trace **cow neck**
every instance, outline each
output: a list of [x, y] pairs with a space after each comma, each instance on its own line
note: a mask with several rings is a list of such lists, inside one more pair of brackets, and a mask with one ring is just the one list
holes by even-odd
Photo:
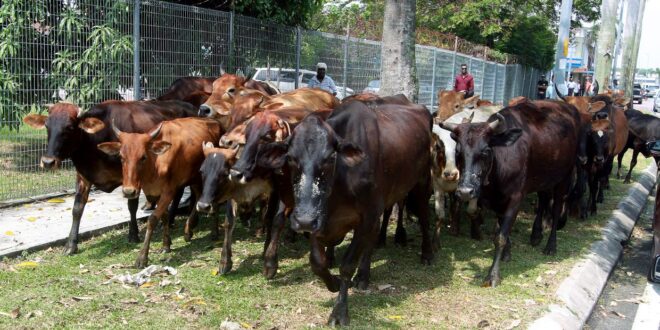
[[103, 142], [92, 138], [88, 134], [83, 132], [80, 141], [80, 145], [72, 152], [71, 159], [77, 172], [99, 189], [105, 192], [110, 192], [120, 185], [122, 176], [121, 168], [121, 164], [119, 160], [114, 161], [101, 151], [97, 149], [97, 144]]

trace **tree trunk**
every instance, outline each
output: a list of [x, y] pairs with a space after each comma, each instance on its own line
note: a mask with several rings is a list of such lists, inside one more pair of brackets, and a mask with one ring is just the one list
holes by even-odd
[[598, 83], [602, 92], [609, 87], [610, 81], [610, 76], [615, 43], [618, 0], [602, 0], [601, 9], [601, 22], [597, 40], [597, 47], [595, 63], [595, 79]]
[[636, 35], [636, 31], [641, 24], [637, 20], [640, 3], [640, 0], [627, 0], [626, 17], [623, 33], [623, 39], [622, 46], [623, 50], [621, 78], [619, 83], [627, 97], [632, 97], [633, 88], [634, 72], [635, 70], [633, 61], [631, 61], [634, 53], [634, 48]]
[[637, 22], [637, 26], [634, 46], [633, 49], [633, 53], [631, 58], [632, 64], [632, 68], [633, 68], [630, 79], [634, 82], [634, 77], [636, 70], [639, 54], [639, 50], [640, 46], [643, 23], [645, 7], [647, 0], [640, 0], [638, 11]]
[[394, 95], [399, 93], [403, 94], [415, 103], [417, 94], [416, 85], [415, 56], [415, 24], [416, 4], [416, 0], [387, 0], [385, 7], [383, 29], [383, 34], [381, 56], [381, 82], [380, 89], [378, 94], [382, 96]]

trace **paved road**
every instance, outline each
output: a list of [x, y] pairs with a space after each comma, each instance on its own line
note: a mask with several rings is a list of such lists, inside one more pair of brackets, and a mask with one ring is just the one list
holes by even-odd
[[650, 98], [646, 100], [641, 104], [634, 104], [633, 107], [637, 110], [643, 111], [643, 110], [647, 111], [652, 112], [653, 104], [653, 100], [654, 99]]

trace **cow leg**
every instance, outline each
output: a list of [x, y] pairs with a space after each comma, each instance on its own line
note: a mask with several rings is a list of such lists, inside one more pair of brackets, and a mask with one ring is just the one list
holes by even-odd
[[589, 206], [591, 215], [595, 215], [597, 211], [596, 198], [599, 188], [599, 182], [598, 173], [591, 173], [589, 176], [589, 192], [590, 190]]
[[[151, 237], [159, 219], [162, 219], [173, 197], [173, 194], [164, 192], [159, 199], [155, 210], [148, 218], [146, 231], [143, 246], [139, 254], [135, 264], [136, 268], [143, 268], [147, 266], [148, 262], [148, 257]], [[169, 231], [169, 225], [165, 219], [163, 219], [163, 238], [164, 248], [169, 249]]]
[[258, 203], [259, 205], [259, 220], [260, 218], [259, 224], [255, 231], [255, 236], [259, 238], [263, 236], [266, 229], [267, 218], [268, 211], [269, 199], [260, 199]]
[[424, 180], [424, 182], [417, 184], [409, 193], [405, 200], [407, 209], [418, 217], [422, 236], [421, 253], [421, 262], [426, 265], [430, 265], [434, 257], [432, 238], [430, 234], [429, 212], [428, 201], [430, 197], [431, 187], [429, 186], [430, 182]]
[[625, 154], [628, 149], [628, 147], [625, 147], [617, 156], [618, 166], [616, 176], [617, 179], [621, 179], [621, 172], [622, 164], [622, 160]]
[[284, 203], [280, 203], [280, 208], [273, 219], [271, 228], [270, 229], [270, 239], [266, 247], [264, 255], [264, 269], [263, 274], [267, 279], [271, 279], [276, 275], [278, 267], [278, 257], [279, 237], [285, 225], [285, 220], [289, 215], [292, 209], [285, 207]]
[[436, 252], [440, 250], [440, 235], [444, 224], [445, 216], [446, 218], [445, 207], [444, 192], [438, 188], [434, 190], [434, 204], [436, 216], [436, 222], [435, 229], [433, 235], [433, 247]]
[[[319, 276], [326, 286], [329, 291], [334, 292], [338, 292], [340, 288], [340, 281], [338, 277], [330, 273], [329, 268], [328, 260], [326, 256], [326, 248], [322, 246], [315, 235], [311, 235], [310, 240], [310, 265], [313, 272], [318, 276]], [[327, 249], [331, 248], [329, 245]]]
[[500, 264], [505, 254], [505, 249], [508, 248], [510, 252], [510, 242], [509, 237], [513, 223], [516, 218], [522, 197], [520, 193], [511, 196], [506, 208], [505, 212], [501, 219], [501, 223], [494, 239], [495, 253], [493, 263], [483, 284], [484, 287], [496, 287], [501, 282], [500, 269]]
[[455, 217], [455, 212], [454, 207], [456, 207], [456, 198], [455, 194], [448, 194], [449, 210], [449, 217], [448, 215], [450, 225], [449, 226], [449, 234], [453, 235], [454, 236], [458, 236], [460, 233], [460, 217], [456, 216]]
[[639, 154], [639, 152], [636, 148], [635, 150], [634, 148], [629, 170], [627, 174], [623, 183], [626, 184], [630, 184], [631, 182], [631, 175], [633, 170], [637, 163], [637, 158]]
[[393, 210], [393, 206], [389, 208], [385, 209], [383, 214], [382, 223], [380, 229], [377, 246], [380, 248], [381, 247], [385, 247], [386, 243], [387, 231], [390, 219]]
[[397, 225], [395, 233], [395, 244], [404, 247], [407, 245], [407, 234], [403, 223], [404, 219], [404, 210], [406, 202], [403, 200], [397, 203]]
[[[354, 236], [343, 258], [340, 268], [340, 287], [338, 296], [328, 321], [329, 326], [334, 326], [338, 325], [345, 326], [349, 325], [348, 302], [348, 289], [352, 282], [352, 277], [361, 258], [365, 257], [361, 264], [367, 264], [366, 268], [370, 268], [370, 257], [377, 239], [377, 234], [378, 216], [382, 212], [374, 212], [363, 216], [361, 223], [354, 231]], [[357, 276], [359, 281], [368, 284], [369, 270], [362, 269], [363, 272]]]
[[[179, 208], [180, 201], [182, 197], [184, 192], [184, 188], [180, 188], [182, 189], [177, 190], [168, 211], [168, 221], [170, 228], [174, 227], [175, 220], [176, 214]], [[191, 202], [192, 209], [195, 209], [194, 204], [195, 206], [194, 198], [191, 198], [190, 202]]]
[[[481, 211], [478, 206], [478, 201], [475, 199], [468, 201], [467, 211], [466, 213], [468, 218], [470, 219], [471, 227], [471, 238], [477, 240], [481, 240], [482, 238], [481, 226], [483, 223], [483, 216]], [[454, 206], [456, 209], [456, 215], [460, 217], [460, 212], [461, 204], [460, 200], [454, 197]]]
[[570, 177], [565, 179], [556, 186], [553, 193], [552, 218], [552, 226], [550, 234], [548, 238], [547, 244], [543, 252], [544, 254], [549, 255], [556, 255], [556, 233], [558, 225], [562, 218], [565, 214], [564, 209], [566, 204], [566, 200], [570, 187]]
[[335, 264], [335, 259], [336, 261], [335, 255], [335, 251], [336, 245], [331, 245], [326, 247], [326, 256], [327, 264], [328, 268], [334, 268]]
[[543, 229], [543, 216], [549, 206], [550, 202], [550, 196], [549, 192], [538, 192], [538, 201], [537, 210], [530, 238], [530, 244], [533, 246], [537, 246], [541, 242], [543, 235], [542, 231]]
[[78, 252], [78, 239], [80, 222], [83, 212], [88, 200], [91, 184], [79, 174], [76, 175], [76, 192], [74, 200], [74, 204], [72, 210], [72, 224], [68, 240], [65, 246], [64, 253], [70, 256]]
[[128, 238], [128, 243], [139, 243], [139, 237], [138, 232], [139, 232], [136, 215], [139, 204], [139, 198], [135, 198], [133, 199], [128, 199], [127, 202], [130, 215], [129, 229]]
[[234, 227], [237, 208], [237, 203], [233, 200], [231, 200], [226, 202], [226, 217], [224, 225], [224, 239], [220, 262], [219, 273], [222, 275], [227, 274], [232, 268], [233, 263], [232, 260], [232, 237]]
[[656, 258], [660, 257], [660, 189], [656, 186], [655, 208], [654, 213], [654, 219], [652, 227], [653, 229], [653, 243], [649, 271], [648, 276], [648, 280], [651, 281], [655, 266]]

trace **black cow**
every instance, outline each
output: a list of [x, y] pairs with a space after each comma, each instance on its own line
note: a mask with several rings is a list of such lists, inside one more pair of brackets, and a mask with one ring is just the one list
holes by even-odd
[[[68, 103], [58, 103], [48, 108], [48, 116], [32, 114], [25, 117], [23, 122], [35, 128], [46, 128], [48, 132], [48, 143], [46, 153], [41, 159], [41, 166], [45, 168], [57, 168], [62, 160], [71, 158], [77, 173], [75, 202], [72, 210], [73, 222], [65, 250], [67, 254], [77, 253], [78, 234], [80, 222], [92, 185], [105, 192], [110, 192], [122, 184], [122, 165], [119, 158], [109, 156], [97, 148], [98, 143], [118, 141], [111, 128], [113, 119], [120, 130], [127, 132], [144, 133], [148, 132], [161, 121], [184, 117], [196, 116], [196, 109], [187, 103], [178, 101], [107, 101], [92, 107], [89, 111], [83, 112], [75, 105]], [[128, 199], [128, 206], [131, 217], [128, 238], [129, 242], [139, 242], [136, 215], [139, 199]], [[176, 198], [173, 204], [179, 202]]]
[[[571, 184], [574, 169], [576, 164], [581, 123], [580, 118], [575, 108], [563, 102], [549, 101], [539, 101], [531, 102], [524, 100], [514, 105], [507, 107], [491, 117], [487, 123], [441, 124], [442, 127], [453, 132], [453, 136], [457, 142], [457, 158], [462, 175], [456, 192], [463, 201], [478, 199], [479, 203], [494, 210], [498, 217], [498, 230], [494, 240], [495, 248], [494, 260], [484, 284], [488, 286], [497, 286], [500, 282], [500, 260], [510, 260], [510, 244], [509, 236], [523, 199], [528, 193], [539, 192], [540, 205], [546, 204], [552, 198], [552, 228], [544, 254], [556, 254], [556, 229], [562, 215]], [[530, 240], [533, 246], [541, 242], [542, 235], [542, 225], [539, 217], [536, 218]]]
[[[298, 232], [310, 232], [311, 248], [310, 261], [313, 272], [322, 278], [329, 291], [340, 292], [329, 319], [330, 325], [349, 324], [347, 298], [352, 278], [359, 262], [359, 268], [354, 280], [358, 288], [365, 289], [369, 282], [371, 256], [379, 235], [379, 218], [385, 209], [408, 196], [408, 210], [419, 217], [422, 230], [422, 262], [428, 264], [433, 258], [428, 219], [429, 214], [428, 203], [430, 195], [430, 153], [431, 115], [425, 107], [412, 104], [404, 105], [379, 99], [365, 101], [356, 98], [336, 108], [326, 121], [319, 113], [311, 113], [295, 128], [290, 138], [282, 142], [276, 142], [264, 146], [257, 160], [261, 166], [268, 166], [273, 168], [286, 167], [291, 173], [294, 190], [295, 207], [291, 217], [291, 227]], [[339, 244], [351, 229], [355, 233], [348, 249], [344, 256], [337, 276], [330, 274], [325, 248]]]

